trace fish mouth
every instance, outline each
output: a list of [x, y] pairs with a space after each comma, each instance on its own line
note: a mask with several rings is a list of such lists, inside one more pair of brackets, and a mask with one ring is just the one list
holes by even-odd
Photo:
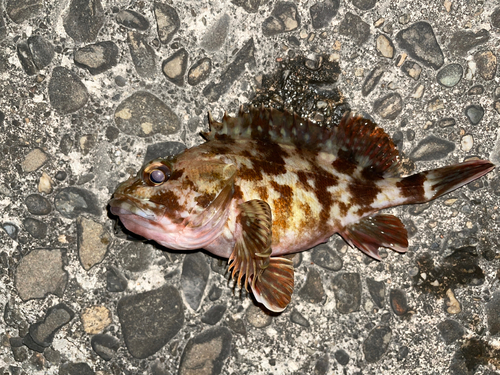
[[148, 220], [155, 221], [157, 217], [152, 210], [145, 206], [144, 202], [137, 200], [137, 202], [133, 199], [129, 197], [119, 195], [114, 197], [109, 201], [110, 211], [113, 215], [120, 216], [125, 216], [132, 215], [139, 216], [143, 218]]

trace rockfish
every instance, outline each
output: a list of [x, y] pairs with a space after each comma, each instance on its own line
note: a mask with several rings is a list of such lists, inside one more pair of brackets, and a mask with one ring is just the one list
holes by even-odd
[[176, 155], [147, 162], [137, 174], [119, 185], [109, 204], [111, 213], [118, 216], [127, 229], [170, 249], [187, 250], [203, 248], [218, 256], [228, 258], [232, 278], [237, 277], [238, 286], [249, 286], [256, 300], [272, 311], [281, 312], [289, 304], [294, 286], [294, 273], [292, 261], [282, 255], [303, 251], [326, 241], [337, 232], [352, 246], [356, 247], [371, 257], [380, 260], [378, 248], [383, 247], [402, 253], [408, 249], [407, 231], [398, 217], [378, 211], [394, 206], [427, 202], [471, 182], [494, 169], [494, 164], [485, 160], [474, 160], [419, 173], [406, 177], [401, 176], [398, 151], [390, 137], [372, 121], [347, 112], [337, 126], [321, 127], [292, 113], [263, 108], [252, 108], [247, 112], [240, 111], [236, 117], [223, 116], [222, 122], [214, 121], [209, 114], [210, 133], [202, 133], [207, 142]]

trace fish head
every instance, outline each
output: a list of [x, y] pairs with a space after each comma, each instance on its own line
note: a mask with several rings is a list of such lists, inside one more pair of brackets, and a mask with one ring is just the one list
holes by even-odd
[[156, 159], [145, 164], [136, 175], [123, 182], [118, 186], [109, 203], [111, 213], [119, 217], [124, 226], [132, 232], [169, 248], [181, 250], [201, 248], [213, 241], [220, 233], [227, 219], [231, 199], [234, 191], [233, 178], [236, 169], [234, 163], [224, 156], [209, 155], [187, 151], [175, 157]]

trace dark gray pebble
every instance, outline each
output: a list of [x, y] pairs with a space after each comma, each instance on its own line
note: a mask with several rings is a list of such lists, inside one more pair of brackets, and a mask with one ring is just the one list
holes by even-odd
[[379, 308], [383, 308], [385, 304], [385, 283], [382, 281], [379, 282], [372, 278], [367, 278], [366, 281], [367, 286], [371, 297], [374, 302]]
[[372, 9], [375, 5], [377, 1], [378, 0], [352, 0], [352, 4], [361, 10], [367, 10]]
[[421, 66], [417, 63], [409, 60], [406, 60], [401, 67], [401, 70], [407, 75], [415, 80], [419, 80], [422, 70]]
[[59, 375], [95, 375], [95, 373], [87, 363], [79, 362], [81, 363], [71, 363], [67, 362], [63, 364], [62, 364], [60, 368], [59, 369]]
[[495, 77], [497, 70], [497, 58], [495, 54], [491, 51], [487, 50], [488, 51], [478, 51], [474, 56], [475, 63], [476, 61], [477, 72], [483, 79], [487, 81], [491, 80]]
[[89, 96], [87, 89], [76, 74], [66, 68], [60, 66], [53, 69], [51, 78], [49, 82], [48, 90], [49, 98], [52, 107], [63, 114], [75, 112], [81, 108], [87, 103]]
[[439, 126], [443, 128], [453, 126], [457, 123], [456, 122], [454, 118], [443, 118], [438, 122]]
[[500, 113], [500, 100], [498, 100], [493, 103], [493, 107], [499, 115]]
[[142, 77], [147, 78], [153, 78], [156, 74], [156, 55], [154, 50], [147, 42], [144, 35], [134, 31], [130, 31], [127, 35], [127, 44], [128, 44], [133, 63], [137, 73]]
[[101, 209], [95, 194], [87, 190], [74, 187], [68, 187], [59, 191], [54, 198], [55, 209], [63, 216], [67, 218], [73, 219], [84, 213], [88, 213], [97, 216], [101, 216]]
[[210, 272], [210, 268], [207, 262], [204, 254], [200, 252], [188, 254], [185, 257], [182, 268], [181, 281], [181, 289], [186, 302], [194, 311], [198, 310], [207, 285]]
[[370, 34], [370, 26], [365, 22], [358, 16], [350, 12], [347, 12], [339, 27], [339, 33], [350, 38], [354, 41], [356, 45], [361, 45], [368, 41]]
[[68, 155], [70, 151], [71, 151], [73, 147], [74, 141], [70, 135], [69, 134], [65, 134], [61, 139], [59, 146], [60, 151], [65, 155]]
[[333, 271], [337, 271], [341, 269], [343, 265], [342, 259], [338, 256], [339, 255], [326, 244], [321, 244], [312, 249], [311, 258], [312, 262], [326, 269]]
[[170, 42], [175, 34], [178, 30], [180, 26], [180, 19], [176, 10], [172, 7], [166, 4], [158, 2], [154, 2], [154, 11], [157, 23], [158, 35], [161, 43], [166, 44]]
[[130, 353], [133, 357], [142, 359], [151, 356], [159, 350], [174, 337], [184, 324], [184, 310], [182, 300], [176, 288], [170, 285], [166, 285], [158, 289], [130, 296], [123, 297], [118, 303], [117, 311], [123, 334], [126, 345]]
[[188, 75], [188, 85], [194, 86], [200, 83], [208, 78], [211, 72], [212, 67], [212, 63], [210, 58], [206, 57], [199, 60], [193, 64], [189, 70]]
[[245, 70], [246, 65], [255, 66], [255, 59], [254, 55], [255, 51], [255, 47], [253, 39], [248, 39], [235, 56], [233, 60], [222, 74], [220, 78], [220, 83], [210, 82], [203, 90], [203, 95], [208, 98], [209, 102], [216, 102], [223, 94], [227, 92], [232, 85]]
[[[186, 345], [182, 354], [179, 367], [179, 375], [190, 374], [194, 368], [198, 374], [216, 375], [221, 373], [225, 360], [229, 357], [231, 350], [232, 335], [228, 329], [224, 327], [216, 327], [207, 330], [189, 340]], [[204, 355], [199, 355], [201, 351]]]
[[317, 360], [315, 365], [314, 368], [313, 375], [327, 375], [329, 371], [329, 355], [325, 354]]
[[127, 83], [127, 79], [124, 77], [119, 75], [115, 77], [115, 83], [120, 87], [125, 87]]
[[492, 12], [491, 17], [491, 25], [496, 28], [500, 28], [500, 7], [498, 7]]
[[290, 320], [294, 323], [303, 327], [310, 327], [310, 324], [308, 320], [299, 312], [294, 308], [291, 313], [290, 316]]
[[120, 344], [119, 340], [113, 336], [106, 334], [98, 334], [91, 337], [91, 345], [93, 350], [103, 359], [107, 361], [111, 360], [115, 356]]
[[146, 243], [137, 241], [131, 241], [125, 246], [121, 246], [121, 250], [116, 255], [115, 259], [121, 266], [121, 268], [131, 272], [141, 272], [147, 270], [149, 266], [153, 261], [154, 257], [154, 250], [151, 244]]
[[[63, 303], [57, 305], [50, 308], [47, 312], [43, 321], [31, 325], [29, 329], [29, 336], [37, 345], [43, 348], [50, 346], [57, 331], [72, 320], [75, 314], [68, 306]], [[28, 346], [28, 340], [23, 340], [23, 343]], [[38, 347], [32, 347], [33, 350], [40, 351]]]
[[96, 39], [99, 32], [104, 23], [105, 18], [103, 8], [100, 0], [71, 0], [69, 7], [69, 11], [64, 19], [63, 25], [67, 34], [77, 42], [87, 43], [92, 42]]
[[245, 324], [243, 320], [239, 318], [235, 319], [230, 316], [226, 321], [228, 326], [233, 332], [241, 335], [246, 336], [247, 333]]
[[46, 237], [47, 231], [47, 224], [39, 220], [32, 218], [26, 218], [23, 222], [23, 224], [26, 230], [29, 234], [35, 238], [40, 239], [42, 239]]
[[379, 326], [371, 330], [363, 343], [363, 351], [365, 356], [365, 360], [369, 363], [373, 363], [378, 361], [384, 355], [387, 350], [391, 340], [392, 336], [392, 331], [390, 327], [386, 326]]
[[347, 314], [359, 310], [361, 302], [361, 286], [360, 275], [357, 273], [343, 273], [337, 275], [333, 278], [332, 285], [336, 300], [336, 306], [338, 311], [343, 314]]
[[320, 273], [316, 269], [311, 267], [308, 272], [306, 280], [304, 284], [300, 290], [298, 294], [301, 298], [310, 303], [319, 303], [324, 299], [325, 293]]
[[469, 89], [467, 93], [469, 96], [476, 95], [482, 95], [484, 92], [484, 87], [481, 85], [475, 85]]
[[19, 230], [17, 226], [16, 225], [12, 223], [6, 222], [7, 223], [2, 223], [2, 227], [4, 230], [9, 236], [11, 238], [15, 240], [17, 239], [18, 234]]
[[449, 88], [453, 87], [460, 82], [463, 75], [463, 69], [461, 65], [456, 63], [452, 63], [454, 64], [449, 64], [443, 67], [437, 74], [436, 78], [439, 83], [444, 86]]
[[217, 285], [212, 285], [212, 286], [208, 294], [208, 297], [210, 301], [215, 301], [219, 299], [221, 297], [222, 293], [222, 289], [216, 286]]
[[437, 327], [446, 344], [449, 345], [463, 337], [465, 331], [461, 324], [456, 321], [451, 319], [448, 319], [439, 323]]
[[126, 278], [125, 278], [117, 268], [113, 266], [108, 266], [106, 273], [106, 289], [110, 292], [121, 292], [127, 289], [128, 282]]
[[34, 215], [47, 215], [52, 211], [52, 207], [48, 199], [39, 194], [32, 194], [25, 198], [25, 203], [29, 212]]
[[375, 101], [373, 107], [374, 111], [384, 119], [393, 120], [402, 112], [403, 108], [403, 101], [400, 94], [396, 93], [391, 93], [381, 98], [376, 100]]
[[496, 291], [493, 295], [490, 301], [486, 305], [486, 314], [489, 333], [492, 336], [496, 335], [500, 333], [500, 292]]
[[347, 365], [350, 359], [349, 355], [348, 354], [345, 350], [341, 349], [338, 349], [334, 354], [334, 356], [338, 363], [342, 365], [343, 366]]
[[246, 11], [250, 13], [255, 13], [258, 11], [259, 7], [265, 3], [267, 3], [267, 0], [231, 0], [231, 3], [235, 4], [237, 6], [241, 7]]
[[328, 0], [324, 1], [318, 2], [311, 6], [309, 10], [311, 18], [313, 29], [320, 29], [329, 26], [332, 19], [337, 15], [339, 8], [340, 4], [340, 0]]
[[64, 171], [60, 171], [56, 172], [56, 173], [54, 177], [59, 181], [64, 181], [67, 177], [67, 173]]
[[33, 75], [51, 63], [55, 53], [53, 45], [41, 36], [35, 35], [28, 38], [26, 42], [20, 42], [17, 46], [17, 54], [23, 68], [28, 75]]
[[183, 48], [181, 48], [162, 62], [162, 70], [167, 79], [171, 82], [179, 86], [184, 86], [184, 76], [187, 69], [188, 59], [188, 52]]
[[294, 3], [290, 2], [277, 2], [271, 13], [271, 16], [264, 20], [262, 28], [264, 35], [269, 37], [283, 33], [292, 31], [300, 27], [300, 16], [297, 7]]
[[437, 160], [441, 159], [445, 157], [456, 148], [454, 143], [437, 137], [433, 135], [430, 135], [418, 143], [417, 145], [410, 154], [410, 158], [414, 161], [426, 161]]
[[424, 21], [420, 21], [401, 31], [396, 35], [396, 39], [401, 48], [405, 49], [412, 58], [427, 66], [437, 70], [444, 64], [444, 56], [435, 36], [434, 32], [430, 24]]
[[408, 311], [409, 309], [408, 307], [406, 293], [401, 289], [392, 289], [390, 292], [390, 301], [391, 307], [393, 311], [397, 316], [401, 316], [405, 315]]
[[409, 350], [408, 346], [402, 345], [398, 351], [397, 356], [397, 360], [400, 361], [404, 360], [407, 356], [409, 354]]
[[489, 39], [490, 35], [488, 31], [483, 29], [475, 33], [470, 30], [460, 30], [454, 33], [450, 40], [448, 48], [451, 52], [456, 54], [460, 56], [466, 56], [469, 51], [474, 48], [482, 44], [486, 43]]
[[119, 137], [119, 129], [113, 126], [108, 126], [106, 129], [105, 135], [109, 142], [113, 142], [115, 140]]
[[379, 82], [383, 75], [385, 71], [383, 67], [379, 65], [378, 65], [368, 74], [363, 84], [362, 89], [362, 95], [365, 96], [369, 95], [373, 90]]
[[224, 43], [226, 39], [228, 32], [230, 24], [230, 18], [227, 14], [223, 14], [206, 32], [201, 42], [201, 46], [208, 51], [215, 51], [220, 49]]
[[123, 133], [143, 137], [160, 134], [167, 135], [174, 134], [180, 130], [180, 121], [176, 114], [161, 100], [149, 92], [139, 90], [121, 102], [117, 107], [115, 111], [115, 122], [117, 126]]
[[484, 115], [484, 110], [482, 106], [480, 105], [470, 105], [465, 109], [465, 113], [468, 119], [472, 125], [477, 125], [482, 119]]
[[214, 325], [218, 323], [222, 318], [228, 306], [224, 305], [213, 305], [209, 310], [205, 312], [201, 319], [202, 322], [207, 324]]
[[113, 41], [105, 41], [85, 46], [76, 50], [74, 56], [74, 60], [76, 65], [87, 69], [93, 75], [99, 74], [117, 65], [119, 52], [118, 47]]
[[13, 22], [17, 23], [21, 23], [35, 16], [40, 13], [43, 8], [43, 0], [6, 0], [5, 5], [5, 9], [9, 17]]
[[116, 18], [116, 22], [128, 28], [144, 31], [149, 28], [149, 21], [141, 14], [132, 10], [126, 9], [122, 9], [117, 13]]
[[183, 143], [179, 142], [171, 141], [162, 142], [153, 144], [148, 146], [144, 159], [144, 163], [145, 163], [157, 158], [164, 158], [170, 156], [176, 155], [180, 153], [186, 149], [186, 147]]

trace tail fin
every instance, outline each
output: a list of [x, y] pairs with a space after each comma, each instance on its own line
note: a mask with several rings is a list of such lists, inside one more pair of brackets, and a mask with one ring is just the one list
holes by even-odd
[[408, 199], [404, 204], [413, 203], [423, 203], [434, 199], [458, 188], [486, 174], [495, 168], [494, 164], [486, 160], [473, 160], [420, 173], [402, 179], [397, 185], [401, 190], [401, 194]]

